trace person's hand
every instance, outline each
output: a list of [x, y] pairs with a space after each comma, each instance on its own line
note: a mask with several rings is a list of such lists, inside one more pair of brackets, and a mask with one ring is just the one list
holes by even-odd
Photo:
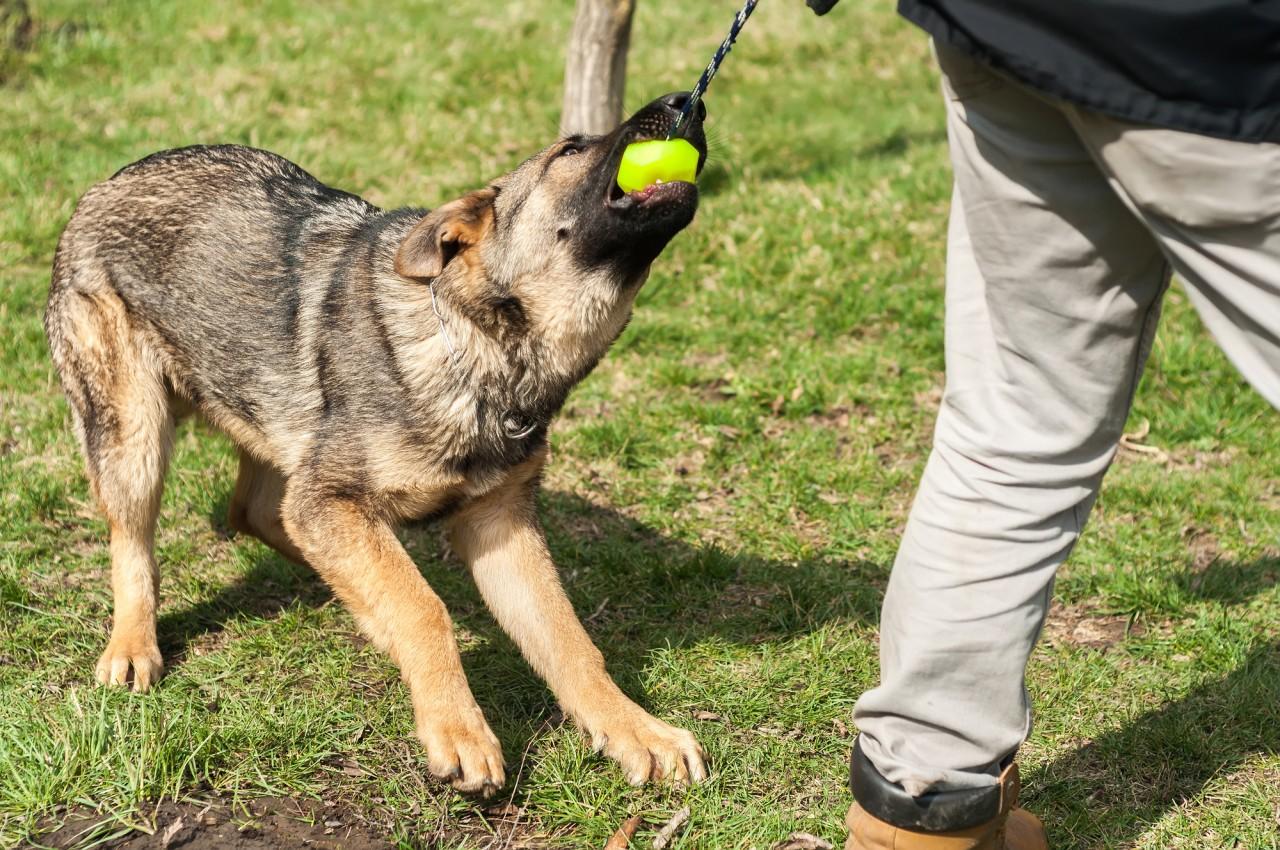
[[839, 0], [806, 0], [807, 5], [819, 16], [824, 15], [832, 9]]

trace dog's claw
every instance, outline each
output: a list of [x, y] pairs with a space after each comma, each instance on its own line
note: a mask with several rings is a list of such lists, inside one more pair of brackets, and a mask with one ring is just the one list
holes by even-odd
[[607, 729], [596, 728], [590, 732], [594, 747], [619, 763], [629, 784], [641, 785], [649, 781], [668, 781], [677, 786], [699, 783], [707, 778], [704, 751], [692, 734], [652, 717], [637, 706], [631, 705], [612, 718], [606, 719]]
[[158, 681], [163, 672], [163, 661], [158, 647], [154, 641], [126, 639], [113, 636], [108, 646], [96, 664], [95, 677], [101, 684], [113, 686], [128, 686], [135, 692], [145, 692]]
[[436, 713], [432, 712], [432, 721], [419, 721], [417, 734], [427, 751], [429, 769], [432, 775], [448, 783], [459, 792], [481, 794], [486, 797], [491, 796], [505, 781], [504, 764], [500, 743], [485, 721], [478, 707], [471, 711], [457, 714], [446, 720], [435, 719]]

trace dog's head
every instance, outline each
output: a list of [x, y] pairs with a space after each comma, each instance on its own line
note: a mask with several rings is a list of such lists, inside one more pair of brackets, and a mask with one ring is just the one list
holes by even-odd
[[[692, 183], [665, 183], [627, 194], [617, 186], [616, 178], [624, 149], [633, 142], [665, 138], [689, 95], [678, 92], [652, 101], [607, 136], [570, 136], [555, 143], [492, 184], [432, 211], [404, 238], [395, 260], [396, 272], [411, 279], [439, 281], [441, 289], [471, 317], [482, 321], [485, 310], [496, 310], [495, 323], [515, 314], [549, 334], [559, 330], [570, 336], [617, 335], [629, 314], [631, 300], [653, 261], [675, 235], [693, 220], [699, 191]], [[701, 103], [682, 134], [699, 150], [699, 172], [707, 159]]]

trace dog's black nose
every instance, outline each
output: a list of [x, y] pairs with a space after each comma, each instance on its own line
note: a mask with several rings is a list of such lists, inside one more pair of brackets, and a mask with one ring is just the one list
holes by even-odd
[[[660, 100], [662, 104], [677, 113], [682, 112], [691, 96], [691, 92], [675, 92], [662, 97]], [[707, 113], [705, 105], [700, 99], [696, 109], [696, 119], [700, 121], [705, 120]]]

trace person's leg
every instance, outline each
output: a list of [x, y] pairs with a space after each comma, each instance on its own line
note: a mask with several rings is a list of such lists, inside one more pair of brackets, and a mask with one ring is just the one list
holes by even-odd
[[947, 97], [949, 139], [956, 180], [947, 260], [946, 387], [932, 450], [890, 579], [881, 622], [881, 685], [863, 695], [855, 708], [860, 750], [883, 778], [915, 798], [928, 792], [975, 790], [995, 794], [1001, 769], [1031, 728], [1023, 672], [1048, 607], [1054, 573], [1074, 546], [1116, 448], [1155, 325], [1169, 270], [1152, 238], [1116, 195], [1058, 107], [955, 53], [939, 50]]
[[1180, 278], [1206, 326], [1238, 369], [1273, 406], [1280, 407], [1280, 144], [1256, 144], [1228, 141], [1188, 133], [1133, 125], [1073, 108], [1067, 111], [1080, 136], [1112, 179], [1113, 185], [1155, 236]]

